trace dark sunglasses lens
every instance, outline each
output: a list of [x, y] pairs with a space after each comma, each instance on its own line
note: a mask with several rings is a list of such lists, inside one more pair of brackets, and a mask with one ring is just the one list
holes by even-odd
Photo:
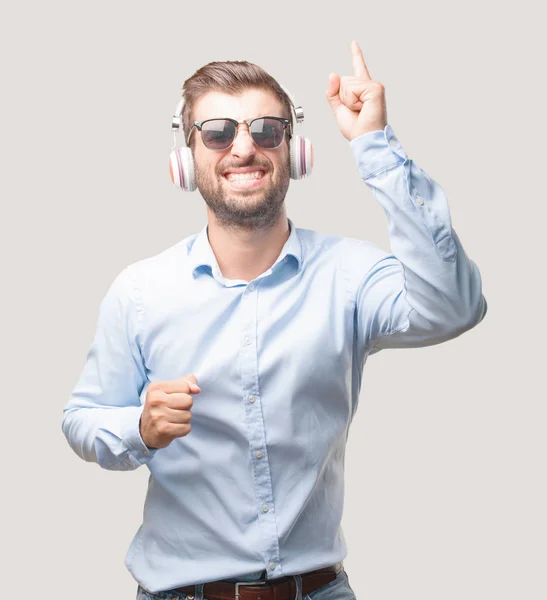
[[276, 119], [266, 117], [255, 120], [251, 125], [250, 132], [256, 144], [263, 148], [276, 148], [282, 143], [284, 136], [284, 123]]
[[204, 144], [207, 148], [220, 150], [229, 147], [234, 138], [236, 129], [233, 123], [225, 119], [215, 119], [203, 123], [201, 133]]

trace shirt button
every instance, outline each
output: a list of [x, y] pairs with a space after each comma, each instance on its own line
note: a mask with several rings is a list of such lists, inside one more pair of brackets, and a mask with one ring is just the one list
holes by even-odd
[[417, 203], [420, 205], [423, 205], [424, 204], [424, 200], [420, 197], [418, 195], [417, 199]]
[[392, 147], [396, 147], [397, 145], [397, 141], [395, 139], [391, 139], [390, 141], [389, 139], [389, 143]]
[[255, 286], [252, 282], [250, 285], [249, 283], [248, 289], [249, 291], [253, 291], [255, 287]]
[[259, 451], [256, 451], [255, 456], [259, 458], [260, 458], [264, 455], [263, 454], [261, 450], [257, 450]]
[[275, 562], [271, 561], [269, 564], [269, 568], [272, 570], [274, 570], [276, 565]]
[[269, 508], [267, 504], [263, 504], [262, 507], [262, 511], [264, 512], [268, 512]]
[[246, 345], [250, 345], [252, 341], [252, 340], [251, 336], [245, 336], [244, 341], [244, 342]]
[[256, 399], [256, 396], [254, 395], [250, 395], [248, 398], [249, 402], [254, 403]]

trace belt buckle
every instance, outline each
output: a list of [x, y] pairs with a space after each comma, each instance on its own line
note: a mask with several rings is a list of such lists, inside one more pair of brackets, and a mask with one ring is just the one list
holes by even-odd
[[270, 582], [265, 580], [258, 580], [256, 581], [249, 581], [235, 582], [235, 600], [240, 600], [239, 587], [241, 585], [263, 585], [270, 584]]

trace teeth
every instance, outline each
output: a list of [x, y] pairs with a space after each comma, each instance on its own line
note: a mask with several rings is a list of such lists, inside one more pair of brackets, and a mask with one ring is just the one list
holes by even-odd
[[264, 175], [262, 171], [254, 171], [254, 172], [235, 174], [237, 173], [229, 173], [226, 177], [229, 181], [234, 182], [250, 180], [254, 180], [261, 179]]

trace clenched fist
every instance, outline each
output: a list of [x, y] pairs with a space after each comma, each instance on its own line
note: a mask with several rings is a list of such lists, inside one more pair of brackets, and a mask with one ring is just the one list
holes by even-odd
[[175, 380], [159, 381], [151, 382], [148, 388], [144, 406], [139, 425], [141, 437], [149, 449], [156, 449], [166, 447], [176, 438], [186, 436], [191, 430], [190, 421], [192, 417], [191, 410], [193, 399], [191, 395], [201, 391], [197, 383], [197, 378], [193, 373]]

